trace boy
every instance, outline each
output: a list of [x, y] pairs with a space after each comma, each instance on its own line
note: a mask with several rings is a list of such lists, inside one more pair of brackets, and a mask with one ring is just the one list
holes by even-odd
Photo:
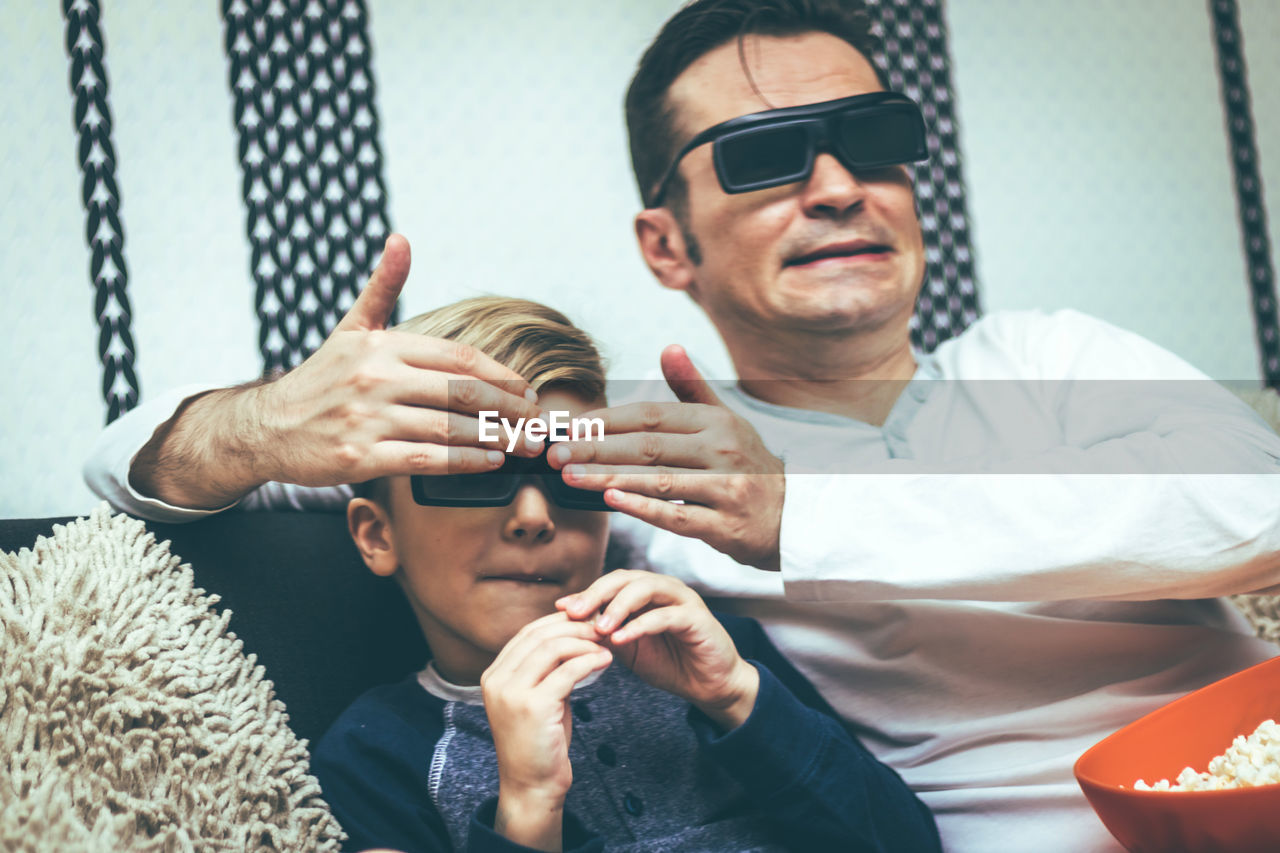
[[[354, 849], [384, 845], [406, 850], [668, 850], [933, 850], [939, 848], [932, 817], [891, 770], [875, 761], [839, 723], [811, 686], [775, 651], [756, 622], [714, 617], [695, 593], [673, 577], [621, 570], [601, 576], [609, 522], [600, 494], [569, 489], [547, 465], [541, 460], [513, 460], [498, 473], [378, 480], [362, 485], [348, 507], [349, 529], [369, 569], [401, 584], [433, 653], [422, 673], [365, 694], [342, 715], [316, 747], [312, 766]], [[539, 406], [575, 417], [604, 403], [604, 376], [599, 355], [588, 337], [551, 308], [522, 300], [483, 298], [464, 301], [415, 318], [400, 328], [469, 344], [525, 377], [539, 394]], [[564, 609], [581, 600], [592, 601], [595, 619], [571, 620]]]

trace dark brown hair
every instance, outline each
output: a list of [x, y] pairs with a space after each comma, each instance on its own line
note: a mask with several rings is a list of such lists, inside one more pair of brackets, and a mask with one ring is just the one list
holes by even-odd
[[[880, 44], [871, 31], [869, 17], [858, 0], [694, 0], [668, 20], [640, 60], [626, 94], [625, 111], [632, 164], [643, 204], [647, 205], [656, 185], [684, 140], [678, 138], [674, 110], [667, 97], [671, 85], [692, 63], [715, 48], [750, 34], [785, 36], [824, 31], [845, 41], [871, 61], [882, 86], [888, 88], [884, 72], [872, 60]], [[686, 189], [678, 173], [668, 185], [667, 197], [673, 210], [680, 214]]]

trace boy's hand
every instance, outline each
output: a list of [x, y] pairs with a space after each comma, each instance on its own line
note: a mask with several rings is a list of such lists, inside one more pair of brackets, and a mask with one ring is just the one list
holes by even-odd
[[599, 643], [593, 626], [571, 620], [562, 613], [555, 613], [529, 623], [507, 643], [480, 679], [497, 755], [500, 786], [494, 830], [516, 843], [542, 850], [560, 850], [564, 800], [572, 782], [572, 770], [568, 754], [572, 719], [567, 700], [573, 687], [592, 672], [608, 667], [613, 655]]
[[594, 628], [636, 674], [650, 684], [688, 700], [726, 730], [743, 724], [754, 707], [759, 687], [759, 672], [740, 656], [730, 636], [694, 591], [674, 577], [642, 571], [618, 570], [603, 575], [585, 591], [557, 600], [557, 607], [576, 620], [587, 620], [602, 610], [594, 620]]

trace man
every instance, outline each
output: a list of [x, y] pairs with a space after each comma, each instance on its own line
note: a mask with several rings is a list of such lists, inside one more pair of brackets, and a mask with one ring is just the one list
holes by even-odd
[[[647, 553], [654, 566], [682, 577], [721, 607], [754, 616], [842, 714], [858, 724], [876, 756], [898, 769], [935, 812], [946, 848], [955, 850], [1108, 849], [1115, 845], [1082, 798], [1070, 771], [1075, 758], [1103, 736], [1182, 693], [1273, 655], [1216, 596], [1280, 583], [1280, 478], [1246, 474], [1279, 472], [1280, 440], [1194, 370], [1143, 340], [1076, 314], [993, 316], [927, 358], [909, 348], [908, 321], [923, 276], [923, 254], [906, 167], [848, 168], [849, 150], [808, 148], [784, 137], [767, 140], [777, 160], [739, 169], [723, 140], [743, 127], [796, 121], [792, 107], [833, 102], [883, 89], [856, 23], [837, 3], [698, 3], [675, 17], [642, 60], [627, 99], [633, 161], [647, 207], [635, 221], [645, 259], [663, 285], [686, 291], [717, 325], [740, 380], [721, 394], [764, 438], [764, 445], [698, 378], [680, 351], [664, 353], [664, 368], [686, 405], [624, 407], [606, 413], [606, 442], [557, 446], [550, 455], [572, 485], [605, 491], [610, 505], [682, 536], [654, 534]], [[738, 193], [734, 180], [793, 180]], [[836, 103], [832, 121], [858, 122], [853, 105]], [[777, 462], [772, 453], [786, 456], [786, 478], [759, 476]], [[726, 121], [763, 112], [762, 117], [708, 132]], [[812, 165], [789, 176], [781, 162]], [[749, 573], [738, 562], [781, 573]]]
[[[664, 352], [663, 370], [681, 403], [627, 405], [604, 411], [609, 438], [560, 446], [549, 455], [571, 485], [605, 491], [607, 503], [655, 527], [636, 527], [653, 567], [684, 577], [718, 606], [754, 616], [880, 758], [897, 769], [935, 812], [945, 845], [952, 850], [1111, 849], [1115, 846], [1071, 779], [1072, 761], [1101, 737], [1176, 696], [1272, 654], [1217, 596], [1280, 584], [1280, 478], [1255, 475], [1276, 472], [1280, 439], [1178, 359], [1138, 338], [1076, 314], [992, 316], [929, 356], [911, 351], [907, 325], [923, 275], [923, 252], [906, 163], [915, 157], [907, 127], [885, 157], [864, 156], [841, 129], [866, 128], [879, 107], [897, 109], [870, 61], [865, 22], [839, 2], [809, 0], [701, 0], [674, 16], [644, 58], [627, 100], [633, 156], [646, 207], [634, 226], [644, 257], [662, 284], [685, 291], [712, 318], [741, 378], [737, 388], [712, 393], [679, 347]], [[735, 130], [785, 127], [799, 119], [805, 131], [736, 149], [721, 143]], [[291, 480], [338, 483], [346, 472], [311, 464]], [[137, 461], [166, 454], [164, 429]], [[394, 280], [376, 275], [370, 291]]]

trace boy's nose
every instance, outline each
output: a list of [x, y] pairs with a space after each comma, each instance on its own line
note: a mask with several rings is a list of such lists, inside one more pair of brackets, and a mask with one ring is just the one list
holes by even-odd
[[509, 515], [504, 524], [503, 534], [506, 539], [515, 542], [542, 543], [551, 541], [555, 535], [555, 525], [551, 515], [551, 507], [549, 499], [540, 486], [527, 481], [519, 489], [511, 505]]

